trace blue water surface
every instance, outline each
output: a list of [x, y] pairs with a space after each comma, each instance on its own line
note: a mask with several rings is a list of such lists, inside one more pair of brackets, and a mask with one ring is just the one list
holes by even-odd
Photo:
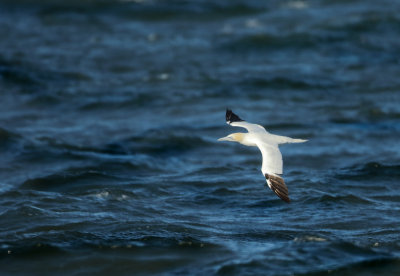
[[[400, 53], [400, 2], [386, 0], [310, 1], [170, 1], [152, 0], [130, 1], [53, 1], [5, 0], [0, 3], [0, 205], [0, 268], [3, 275], [400, 275], [399, 205], [400, 155]], [[216, 142], [219, 137], [242, 130], [225, 125], [225, 108], [230, 108], [245, 120], [263, 125], [271, 133], [310, 140], [304, 144], [283, 145], [284, 176], [292, 202], [288, 205], [267, 188], [261, 172], [261, 155], [257, 148], [250, 148], [237, 144]]]

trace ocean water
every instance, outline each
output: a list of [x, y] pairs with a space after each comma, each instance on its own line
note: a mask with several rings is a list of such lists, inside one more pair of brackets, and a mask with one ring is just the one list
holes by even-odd
[[[159, 0], [115, 1], [2, 0], [0, 7], [0, 275], [400, 275], [400, 13], [400, 2], [391, 0], [259, 1], [163, 1]], [[239, 130], [225, 124], [225, 108], [230, 108], [242, 118], [263, 125], [271, 133], [310, 140], [303, 144], [283, 145], [284, 175], [292, 202], [287, 205], [266, 187], [261, 172], [261, 155], [258, 149], [231, 143], [219, 143], [216, 139]]]

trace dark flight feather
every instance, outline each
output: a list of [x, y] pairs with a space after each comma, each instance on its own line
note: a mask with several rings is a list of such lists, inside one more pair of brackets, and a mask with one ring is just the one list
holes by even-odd
[[232, 110], [228, 109], [226, 111], [226, 121], [229, 123], [243, 121], [240, 117], [233, 113]]
[[281, 178], [281, 177], [269, 174], [265, 174], [266, 179], [269, 180], [271, 190], [279, 197], [286, 202], [289, 203], [290, 201], [288, 193], [288, 190], [284, 182], [283, 178]]

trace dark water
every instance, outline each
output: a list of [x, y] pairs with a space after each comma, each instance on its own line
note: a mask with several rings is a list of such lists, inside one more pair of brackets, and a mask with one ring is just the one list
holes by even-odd
[[[235, 1], [26, 1], [1, 1], [0, 11], [0, 275], [143, 275], [147, 274], [214, 275], [400, 275], [400, 143], [400, 1], [388, 1]], [[226, 143], [217, 143], [216, 139], [238, 130], [225, 125], [225, 107], [230, 107], [243, 118], [263, 125], [273, 133], [307, 139], [308, 143], [283, 146], [284, 174], [293, 203], [286, 204], [264, 187], [264, 180], [260, 172], [261, 156], [257, 149]]]

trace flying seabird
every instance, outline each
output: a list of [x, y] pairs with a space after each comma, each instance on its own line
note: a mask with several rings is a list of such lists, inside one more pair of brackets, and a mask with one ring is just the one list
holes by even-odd
[[279, 197], [286, 202], [289, 203], [290, 201], [287, 188], [283, 179], [280, 175], [283, 173], [283, 164], [281, 152], [278, 147], [280, 144], [291, 143], [300, 143], [305, 142], [308, 140], [299, 139], [295, 139], [288, 137], [271, 134], [265, 130], [263, 126], [256, 124], [249, 123], [243, 120], [236, 115], [231, 110], [227, 109], [226, 114], [226, 123], [232, 126], [246, 128], [249, 133], [232, 133], [225, 137], [218, 139], [218, 141], [229, 141], [236, 142], [248, 146], [255, 146], [259, 148], [262, 154], [262, 164], [261, 171], [265, 177], [269, 188]]

